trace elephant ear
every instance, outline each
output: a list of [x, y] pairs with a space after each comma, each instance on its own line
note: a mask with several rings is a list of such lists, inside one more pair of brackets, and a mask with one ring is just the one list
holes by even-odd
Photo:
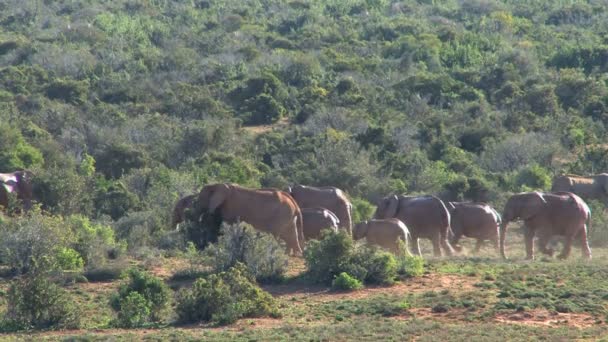
[[209, 206], [208, 210], [212, 213], [225, 202], [228, 197], [231, 191], [230, 185], [224, 184], [218, 184], [214, 190], [210, 198], [209, 202]]
[[399, 198], [395, 195], [391, 195], [389, 201], [388, 206], [386, 212], [385, 218], [392, 218], [397, 216], [398, 209], [399, 205]]

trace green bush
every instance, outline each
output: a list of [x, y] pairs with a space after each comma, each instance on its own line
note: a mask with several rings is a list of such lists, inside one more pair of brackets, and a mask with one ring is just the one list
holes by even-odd
[[308, 245], [304, 253], [305, 260], [308, 267], [308, 275], [311, 280], [328, 284], [341, 273], [345, 272], [362, 282], [388, 284], [393, 283], [397, 275], [397, 261], [391, 253], [363, 244], [355, 244], [350, 236], [344, 231], [335, 232], [327, 230], [323, 232], [321, 240], [312, 240]]
[[7, 294], [7, 307], [0, 325], [0, 331], [6, 332], [11, 331], [37, 329], [73, 329], [79, 326], [80, 315], [73, 299], [69, 297], [68, 293], [56, 284], [52, 282], [49, 274], [46, 269], [48, 265], [41, 261], [40, 268], [21, 278], [12, 282]]
[[352, 210], [352, 222], [359, 222], [371, 219], [375, 211], [375, 206], [364, 199], [358, 198], [351, 198]]
[[92, 222], [86, 217], [79, 215], [73, 215], [67, 218], [67, 223], [70, 227], [74, 236], [74, 248], [82, 257], [87, 267], [92, 268], [102, 266], [111, 255], [115, 259], [125, 248], [124, 244], [118, 243], [115, 237], [113, 229], [109, 226], [100, 223]]
[[[143, 271], [133, 268], [128, 270], [126, 274], [128, 281], [120, 286], [117, 293], [111, 298], [111, 306], [118, 314], [118, 319], [116, 323], [119, 326], [132, 327], [134, 323], [140, 325], [148, 322], [159, 322], [166, 318], [167, 312], [170, 304], [171, 292], [167, 285], [162, 280]], [[134, 315], [137, 317], [130, 317]]]
[[354, 242], [347, 232], [340, 230], [336, 234], [326, 230], [322, 232], [322, 236], [320, 240], [311, 240], [304, 251], [304, 256], [308, 269], [308, 274], [312, 280], [323, 283], [330, 283], [334, 277], [340, 274], [349, 265], [354, 249]]
[[57, 260], [58, 254], [62, 248], [67, 248], [72, 240], [72, 236], [70, 230], [65, 230], [65, 223], [63, 219], [59, 217], [43, 215], [39, 210], [33, 210], [29, 215], [10, 219], [0, 227], [0, 258], [2, 262], [17, 271], [25, 273], [29, 271], [35, 264], [35, 263], [43, 258], [49, 259], [50, 267], [56, 269], [58, 265]]
[[117, 325], [121, 327], [128, 328], [140, 327], [149, 321], [151, 310], [148, 300], [140, 293], [134, 291], [127, 293], [126, 297], [120, 299], [119, 304], [120, 308], [117, 319]]
[[62, 247], [58, 250], [56, 258], [59, 266], [62, 270], [66, 270], [75, 271], [82, 270], [84, 266], [84, 261], [80, 254], [75, 250], [71, 248]]
[[226, 271], [211, 275], [206, 278], [200, 278], [195, 281], [192, 288], [183, 290], [178, 295], [176, 310], [180, 321], [184, 323], [197, 322], [213, 322], [221, 325], [233, 323], [240, 318], [268, 316], [277, 317], [279, 313], [277, 304], [272, 296], [256, 285], [252, 277], [248, 274], [244, 265], [238, 264]]
[[350, 291], [357, 290], [363, 288], [362, 282], [346, 273], [347, 272], [343, 272], [336, 276], [332, 282], [332, 288], [335, 290]]
[[415, 277], [420, 276], [424, 274], [424, 259], [419, 256], [408, 256], [404, 254], [397, 257], [398, 268], [397, 270], [398, 274], [408, 277]]
[[203, 255], [216, 272], [226, 271], [238, 263], [242, 263], [250, 274], [258, 281], [274, 281], [281, 280], [287, 269], [288, 261], [288, 257], [283, 246], [271, 234], [261, 232], [248, 225], [243, 223], [229, 225], [223, 224], [220, 230], [220, 236], [218, 242], [209, 246], [204, 250]]
[[551, 176], [550, 172], [546, 169], [538, 165], [534, 164], [519, 171], [517, 178], [517, 185], [521, 187], [524, 186], [531, 189], [538, 190], [549, 190], [551, 187]]

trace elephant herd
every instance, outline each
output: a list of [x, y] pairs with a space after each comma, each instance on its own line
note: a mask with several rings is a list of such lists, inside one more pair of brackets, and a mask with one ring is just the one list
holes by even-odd
[[[289, 250], [294, 254], [301, 254], [305, 241], [319, 238], [323, 229], [344, 230], [357, 239], [366, 239], [368, 243], [380, 246], [396, 253], [402, 252], [402, 242], [420, 256], [419, 238], [429, 239], [432, 243], [434, 256], [451, 255], [461, 250], [457, 243], [463, 236], [476, 239], [476, 253], [485, 241], [491, 241], [505, 259], [505, 239], [509, 222], [520, 220], [524, 223], [523, 227], [526, 255], [528, 259], [534, 259], [534, 239], [538, 238], [538, 248], [542, 253], [553, 255], [553, 250], [547, 246], [554, 235], [565, 238], [560, 258], [568, 258], [574, 240], [579, 240], [584, 258], [592, 258], [586, 234], [591, 225], [589, 208], [582, 198], [608, 200], [608, 173], [585, 177], [568, 175], [555, 177], [551, 192], [528, 192], [516, 194], [509, 198], [501, 215], [486, 203], [446, 202], [432, 195], [420, 196], [390, 195], [379, 200], [373, 219], [353, 225], [352, 204], [344, 192], [336, 187], [317, 187], [296, 185], [284, 191], [272, 188], [260, 189], [250, 189], [235, 184], [223, 183], [207, 185], [197, 194], [186, 196], [178, 201], [173, 209], [172, 227], [178, 227], [185, 218], [185, 210], [190, 207], [199, 218], [208, 213], [219, 213], [224, 222], [244, 221], [261, 231], [269, 232], [286, 243]], [[32, 205], [32, 173], [28, 171], [17, 171], [10, 173], [0, 173], [0, 207], [8, 208], [10, 194], [14, 193], [26, 212]]]
[[343, 191], [334, 187], [317, 187], [297, 185], [284, 191], [276, 189], [251, 189], [228, 183], [205, 185], [198, 195], [190, 195], [179, 200], [174, 208], [172, 225], [179, 228], [179, 223], [183, 221], [185, 209], [191, 208], [197, 217], [210, 213], [219, 213], [223, 221], [231, 223], [241, 221], [249, 223], [256, 229], [270, 233], [285, 242], [290, 252], [297, 255], [302, 253], [305, 241], [319, 238], [323, 229], [345, 230], [357, 240], [365, 238], [367, 243], [379, 246], [395, 253], [409, 253], [409, 245], [416, 255], [421, 255], [419, 240], [423, 238], [432, 241], [434, 256], [452, 255], [461, 250], [457, 243], [463, 236], [476, 239], [476, 253], [485, 241], [491, 241], [505, 259], [505, 239], [508, 223], [522, 219], [527, 260], [534, 258], [534, 237], [538, 238], [539, 251], [552, 256], [553, 252], [547, 245], [553, 236], [565, 237], [564, 247], [559, 257], [568, 258], [574, 239], [580, 239], [584, 258], [591, 258], [591, 253], [587, 240], [587, 230], [590, 226], [590, 210], [584, 201], [574, 193], [561, 191], [553, 192], [530, 192], [515, 194], [507, 201], [502, 216], [493, 208], [486, 203], [445, 202], [433, 195], [418, 196], [390, 195], [379, 200], [373, 219], [368, 220], [352, 225], [352, 205]]

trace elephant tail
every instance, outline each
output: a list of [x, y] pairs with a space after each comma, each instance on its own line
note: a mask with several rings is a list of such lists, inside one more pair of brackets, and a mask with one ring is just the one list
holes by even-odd
[[440, 232], [441, 238], [441, 242], [447, 254], [451, 256], [455, 253], [455, 251], [449, 242], [448, 239], [450, 235], [453, 236], [454, 234], [451, 228], [451, 216], [449, 211], [447, 207], [443, 201], [438, 198], [436, 198], [440, 205], [439, 210], [440, 208], [441, 222]]
[[298, 238], [298, 243], [300, 246], [300, 248], [303, 252], [305, 240], [303, 232], [303, 216], [300, 208], [296, 206], [296, 217], [297, 215], [296, 222], [296, 226]]

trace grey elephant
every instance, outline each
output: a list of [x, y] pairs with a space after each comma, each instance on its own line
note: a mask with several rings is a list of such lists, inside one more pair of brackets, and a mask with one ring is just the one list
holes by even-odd
[[505, 206], [502, 217], [503, 221], [500, 230], [500, 249], [502, 257], [506, 259], [505, 246], [505, 238], [508, 225], [511, 221], [524, 220], [524, 236], [526, 252], [526, 259], [534, 260], [534, 238], [538, 237], [539, 250], [543, 253], [549, 255], [553, 255], [553, 250], [546, 247], [553, 236], [563, 236], [565, 240], [563, 250], [558, 257], [563, 260], [569, 256], [574, 238], [579, 238], [582, 246], [582, 253], [585, 258], [591, 259], [591, 252], [587, 239], [587, 233], [591, 226], [591, 213], [586, 203], [578, 195], [567, 192], [556, 192], [552, 193], [542, 192], [525, 192], [511, 196]]
[[177, 201], [175, 205], [172, 213], [171, 222], [171, 227], [179, 230], [179, 224], [185, 220], [185, 213], [186, 209], [191, 208], [197, 196], [198, 195], [194, 194], [183, 197]]
[[587, 176], [569, 175], [562, 175], [558, 176], [553, 179], [552, 191], [555, 192], [562, 191], [567, 192], [571, 192], [585, 199], [597, 199], [608, 205], [608, 173], [603, 173], [601, 174]]
[[499, 229], [501, 221], [501, 216], [496, 210], [489, 205], [484, 203], [456, 202], [448, 202], [447, 206], [450, 211], [451, 219], [451, 227], [452, 235], [449, 242], [457, 249], [461, 249], [457, 246], [459, 239], [463, 236], [477, 239], [474, 251], [475, 253], [479, 252], [483, 242], [487, 240], [492, 241], [497, 250], [499, 249]]
[[392, 195], [381, 199], [377, 206], [374, 218], [379, 219], [396, 218], [405, 223], [409, 230], [415, 254], [421, 255], [419, 243], [420, 238], [430, 239], [433, 244], [434, 256], [442, 256], [442, 248], [447, 255], [454, 255], [454, 250], [448, 240], [448, 233], [450, 229], [450, 214], [443, 201], [434, 196], [414, 196]]
[[200, 217], [205, 211], [213, 213], [218, 209], [223, 221], [231, 223], [241, 221], [251, 224], [254, 228], [264, 232], [268, 232], [285, 241], [290, 251], [296, 254], [302, 254], [303, 238], [303, 220], [300, 208], [293, 198], [286, 192], [275, 189], [250, 189], [233, 184], [221, 183], [204, 186], [198, 196], [198, 206], [196, 216]]
[[394, 218], [388, 219], [374, 219], [357, 223], [353, 229], [353, 238], [357, 240], [365, 238], [369, 244], [377, 245], [390, 251], [395, 254], [400, 255], [404, 253], [407, 255], [411, 255], [409, 248], [410, 234], [405, 224], [401, 221]]
[[332, 187], [316, 187], [300, 185], [296, 185], [287, 189], [288, 191], [293, 197], [301, 208], [307, 208], [322, 207], [331, 211], [337, 216], [340, 221], [340, 226], [351, 234], [352, 234], [352, 204], [344, 192], [338, 188]]
[[328, 209], [319, 207], [315, 208], [301, 208], [303, 219], [303, 232], [305, 240], [319, 239], [321, 235], [321, 231], [325, 229], [329, 229], [337, 232], [340, 222], [336, 215]]
[[17, 197], [21, 202], [23, 206], [23, 209], [27, 210], [31, 209], [33, 196], [32, 175], [31, 171], [17, 171], [9, 173], [0, 173], [0, 207], [8, 208], [9, 202], [9, 193], [15, 193]]

